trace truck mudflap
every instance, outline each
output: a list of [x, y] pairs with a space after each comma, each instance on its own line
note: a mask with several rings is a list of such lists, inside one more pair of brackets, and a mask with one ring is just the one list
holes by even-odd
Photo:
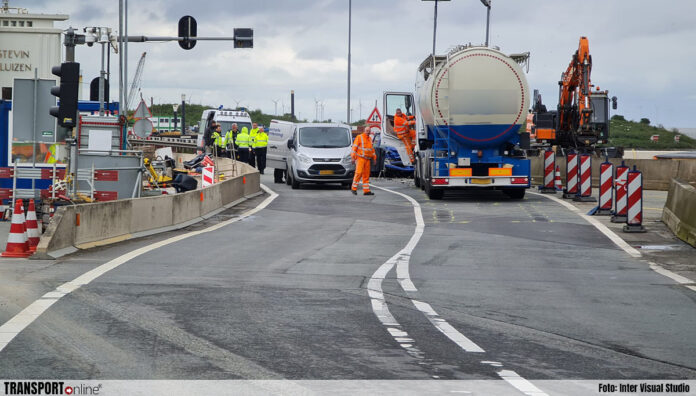
[[475, 188], [508, 187], [530, 188], [531, 178], [525, 175], [519, 176], [512, 176], [459, 176], [433, 177], [431, 182], [432, 186], [443, 187], [470, 187]]

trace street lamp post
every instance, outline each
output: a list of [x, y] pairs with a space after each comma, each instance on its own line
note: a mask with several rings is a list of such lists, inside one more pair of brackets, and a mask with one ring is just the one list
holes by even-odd
[[432, 60], [432, 69], [434, 70], [435, 65], [435, 61], [436, 39], [437, 17], [437, 10], [438, 2], [441, 1], [451, 1], [449, 0], [421, 0], [424, 1], [434, 1], [434, 18], [433, 39]]
[[174, 130], [176, 130], [177, 126], [177, 111], [179, 106], [178, 104], [174, 104], [172, 105], [174, 117], [173, 118], [174, 126]]
[[486, 33], [485, 46], [488, 47], [489, 43], [489, 27], [490, 21], [491, 1], [493, 0], [480, 0], [483, 5], [487, 8], [487, 16], [486, 29]]
[[348, 63], [347, 86], [347, 124], [351, 125], [350, 124], [351, 118], [351, 111], [350, 100], [351, 96], [350, 92], [351, 84], [351, 34], [352, 0], [349, 0], [349, 15], [348, 38]]
[[182, 93], [181, 98], [182, 102], [181, 103], [181, 121], [182, 129], [181, 134], [182, 136], [187, 133], [186, 132], [186, 125], [187, 125], [185, 121], [185, 103], [186, 95]]

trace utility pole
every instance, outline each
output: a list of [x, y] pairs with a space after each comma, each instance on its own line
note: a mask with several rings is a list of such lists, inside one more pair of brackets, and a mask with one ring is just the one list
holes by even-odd
[[481, 2], [487, 9], [486, 33], [485, 46], [488, 47], [489, 45], [489, 28], [490, 22], [491, 2], [493, 0], [481, 0]]
[[351, 86], [351, 27], [352, 19], [351, 21], [352, 15], [352, 0], [349, 0], [349, 14], [348, 37], [348, 63], [347, 86], [347, 124], [350, 124], [351, 116], [351, 104], [350, 106], [351, 96], [350, 90]]

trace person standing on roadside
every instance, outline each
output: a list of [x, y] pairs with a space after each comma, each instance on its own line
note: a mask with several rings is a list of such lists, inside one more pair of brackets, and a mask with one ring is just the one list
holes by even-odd
[[235, 144], [237, 145], [238, 149], [239, 161], [249, 163], [250, 151], [251, 151], [250, 142], [250, 138], [247, 127], [243, 127], [241, 131], [237, 136], [235, 140]]
[[256, 157], [256, 164], [260, 174], [264, 174], [264, 170], [266, 166], [266, 155], [268, 143], [268, 135], [264, 132], [264, 127], [260, 127], [254, 139], [253, 148], [253, 152]]
[[218, 126], [214, 120], [209, 123], [204, 132], [203, 139], [204, 149], [205, 153], [211, 153], [212, 151], [213, 143], [213, 139], [212, 135]]
[[250, 151], [249, 164], [253, 167], [257, 166], [256, 165], [254, 149], [255, 147], [255, 142], [256, 136], [259, 130], [258, 123], [254, 122], [250, 131], [249, 130], [250, 143], [251, 153]]
[[353, 195], [357, 195], [357, 187], [359, 182], [362, 182], [363, 191], [363, 195], [374, 195], [369, 186], [370, 168], [370, 163], [376, 163], [376, 156], [369, 133], [369, 128], [366, 127], [355, 139], [352, 146], [351, 155], [352, 160], [356, 165], [354, 180], [353, 181], [351, 191]]
[[239, 132], [237, 123], [233, 123], [230, 130], [226, 132], [225, 136], [225, 140], [227, 149], [228, 157], [236, 160], [236, 153], [235, 138]]

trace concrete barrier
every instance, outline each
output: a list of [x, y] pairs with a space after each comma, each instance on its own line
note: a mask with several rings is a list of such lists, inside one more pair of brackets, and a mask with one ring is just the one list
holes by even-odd
[[231, 206], [243, 199], [260, 193], [260, 179], [258, 171], [246, 164], [237, 163], [235, 168], [238, 175], [206, 188], [173, 195], [166, 195], [60, 207], [56, 212], [42, 237], [32, 258], [47, 259], [55, 258], [75, 251], [181, 228], [210, 217], [227, 207]]
[[672, 231], [676, 236], [696, 248], [696, 188], [691, 184], [678, 180], [672, 179], [662, 216], [662, 220]]
[[[670, 187], [670, 182], [673, 178], [689, 182], [696, 181], [696, 160], [684, 159], [626, 159], [625, 164], [631, 168], [635, 165], [643, 174], [644, 189], [651, 190], [668, 190]], [[533, 184], [541, 184], [543, 180], [543, 157], [531, 157], [531, 166], [532, 180]], [[604, 162], [604, 158], [592, 157], [592, 172], [593, 186], [598, 188], [599, 182], [599, 169], [600, 163]], [[565, 188], [565, 157], [556, 156], [556, 163], [560, 167], [561, 175]], [[620, 165], [622, 160], [620, 159], [609, 159], [615, 165]]]

